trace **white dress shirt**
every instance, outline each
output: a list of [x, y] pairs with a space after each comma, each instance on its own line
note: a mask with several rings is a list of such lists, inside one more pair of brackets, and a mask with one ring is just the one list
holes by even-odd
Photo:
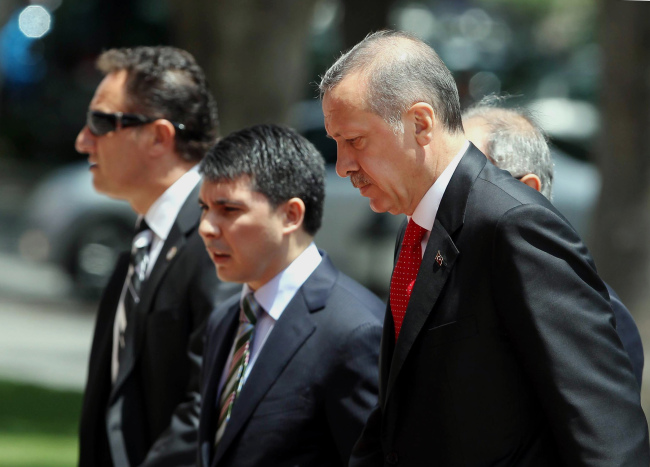
[[421, 243], [423, 256], [428, 242], [443, 195], [462, 157], [470, 146], [467, 140], [461, 149], [426, 193], [415, 209], [412, 216], [407, 218], [412, 220], [418, 225], [427, 230]]
[[[243, 378], [244, 384], [255, 363], [258, 356], [273, 328], [285, 309], [296, 293], [321, 262], [322, 258], [313, 241], [290, 265], [268, 282], [254, 292], [254, 297], [262, 309], [255, 326], [254, 335], [248, 363]], [[219, 386], [220, 393], [228, 376], [234, 350], [232, 347], [223, 371]], [[243, 298], [252, 290], [245, 284], [242, 290], [240, 301], [240, 309]], [[217, 400], [221, 398], [219, 394]]]
[[[201, 177], [198, 171], [198, 164], [183, 175], [173, 184], [154, 202], [145, 215], [144, 218], [153, 234], [152, 242], [149, 252], [149, 261], [147, 266], [146, 277], [148, 278], [176, 219], [188, 196], [200, 181]], [[111, 375], [114, 383], [117, 377], [119, 368], [118, 354], [120, 333], [126, 329], [127, 324], [124, 303], [125, 294], [134, 269], [130, 265], [121, 294], [114, 323]], [[142, 216], [139, 216], [136, 225], [141, 222]]]

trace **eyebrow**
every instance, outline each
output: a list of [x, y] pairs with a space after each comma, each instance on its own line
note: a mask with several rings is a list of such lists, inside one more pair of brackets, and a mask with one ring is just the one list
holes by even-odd
[[[220, 198], [216, 200], [211, 203], [218, 206], [227, 205], [225, 204], [232, 205], [241, 206], [245, 206], [245, 203], [238, 201], [226, 198]], [[207, 205], [205, 204], [207, 204], [200, 196], [198, 199], [199, 204]]]
[[238, 201], [226, 198], [220, 198], [216, 200], [215, 200], [213, 204], [218, 205], [224, 205], [228, 204], [231, 205], [243, 206], [246, 204], [245, 203]]

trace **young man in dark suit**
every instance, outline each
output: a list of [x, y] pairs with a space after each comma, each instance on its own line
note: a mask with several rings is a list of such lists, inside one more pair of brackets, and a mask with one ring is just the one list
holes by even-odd
[[95, 189], [110, 196], [127, 200], [140, 216], [132, 251], [121, 256], [100, 303], [93, 340], [80, 426], [80, 466], [170, 466], [193, 465], [195, 460], [199, 405], [198, 379], [203, 348], [202, 337], [207, 317], [217, 301], [234, 292], [233, 286], [226, 287], [216, 279], [197, 231], [200, 212], [196, 203], [200, 182], [197, 164], [217, 137], [216, 105], [207, 88], [203, 72], [188, 52], [169, 47], [139, 47], [131, 49], [112, 49], [102, 54], [97, 61], [98, 67], [105, 75], [90, 104], [86, 124], [77, 137], [76, 150], [88, 154]]
[[[543, 131], [530, 115], [523, 109], [502, 108], [497, 106], [498, 99], [488, 98], [463, 112], [463, 125], [467, 138], [481, 150], [494, 165], [508, 172], [517, 179], [543, 194], [551, 202], [554, 176], [552, 155]], [[637, 326], [631, 314], [611, 287], [605, 282], [610, 298], [610, 303], [616, 319], [616, 330], [630, 359], [636, 380], [641, 389], [644, 360], [643, 346]]]
[[464, 137], [457, 89], [452, 75], [434, 51], [422, 41], [403, 33], [384, 31], [368, 36], [327, 70], [320, 84], [326, 130], [338, 145], [337, 173], [349, 177], [375, 211], [406, 214], [410, 220], [399, 236], [381, 347], [379, 407], [373, 411], [351, 458], [351, 466], [422, 465], [467, 466], [649, 465], [648, 430], [632, 368], [616, 332], [606, 290], [582, 241], [546, 198], [494, 166]]
[[375, 295], [337, 270], [324, 252], [318, 250], [312, 240], [321, 225], [324, 196], [324, 161], [314, 146], [292, 130], [272, 125], [262, 125], [236, 132], [219, 141], [202, 162], [201, 171], [205, 178], [199, 195], [203, 213], [199, 229], [220, 279], [245, 284], [242, 292], [216, 309], [208, 324], [202, 375], [202, 405], [199, 429], [199, 464], [203, 466], [346, 466], [353, 446], [377, 400], [378, 354], [384, 305]]

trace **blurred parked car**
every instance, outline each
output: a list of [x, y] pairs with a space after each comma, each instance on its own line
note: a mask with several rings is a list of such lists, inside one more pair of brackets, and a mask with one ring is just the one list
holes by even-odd
[[52, 262], [62, 267], [73, 280], [75, 291], [82, 296], [92, 298], [98, 297], [108, 279], [120, 252], [129, 249], [136, 217], [127, 202], [112, 199], [97, 193], [93, 187], [91, 174], [85, 161], [66, 166], [55, 171], [37, 186], [27, 204], [25, 224], [26, 229], [20, 239], [20, 250], [23, 255], [35, 260]]
[[[83, 296], [96, 297], [105, 285], [119, 253], [129, 248], [136, 217], [127, 203], [109, 198], [94, 191], [87, 162], [80, 162], [59, 169], [38, 186], [28, 204], [26, 224], [27, 229], [23, 236], [23, 253], [34, 259], [51, 261], [61, 266], [73, 279], [76, 291]], [[332, 164], [327, 164], [326, 197], [323, 226], [316, 239], [317, 245], [326, 250], [340, 269], [382, 293], [386, 286], [392, 265], [393, 238], [399, 222], [394, 216], [376, 214], [369, 209], [367, 200], [361, 197], [348, 180], [337, 177]]]
[[[79, 162], [57, 170], [39, 185], [31, 198], [26, 214], [28, 229], [23, 236], [23, 253], [35, 259], [51, 261], [61, 266], [72, 277], [77, 293], [95, 298], [104, 287], [119, 253], [129, 248], [136, 217], [127, 203], [111, 199], [94, 191], [87, 163]], [[292, 117], [293, 126], [310, 140], [322, 153], [326, 161], [326, 195], [323, 225], [316, 237], [316, 244], [327, 251], [338, 268], [386, 298], [392, 266], [396, 232], [403, 217], [375, 213], [370, 210], [367, 199], [360, 196], [347, 179], [339, 178], [335, 173], [336, 143], [326, 137], [319, 101], [304, 101], [295, 107]], [[586, 234], [600, 187], [598, 172], [592, 164], [576, 160], [554, 147], [555, 171], [554, 202], [582, 235]]]

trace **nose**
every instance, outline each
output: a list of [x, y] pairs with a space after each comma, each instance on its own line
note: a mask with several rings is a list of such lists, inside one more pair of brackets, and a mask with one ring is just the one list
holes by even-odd
[[78, 135], [75, 141], [75, 149], [80, 153], [87, 154], [93, 152], [94, 146], [95, 146], [96, 138], [89, 130], [87, 126], [84, 126]]
[[201, 220], [199, 224], [199, 233], [203, 240], [207, 242], [208, 239], [216, 238], [220, 235], [220, 231], [218, 227], [215, 222], [211, 220], [209, 211], [204, 211], [202, 215]]
[[337, 143], [337, 152], [336, 171], [337, 175], [343, 178], [347, 177], [351, 174], [359, 170], [359, 167], [352, 153], [349, 149], [345, 148], [345, 142], [343, 143]]

